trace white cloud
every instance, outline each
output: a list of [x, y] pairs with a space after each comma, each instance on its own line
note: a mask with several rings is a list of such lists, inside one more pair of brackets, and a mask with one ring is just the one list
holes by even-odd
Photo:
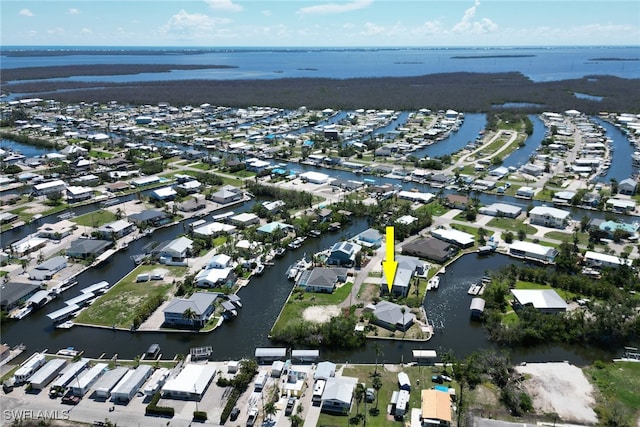
[[64, 34], [65, 32], [64, 28], [60, 27], [55, 27], [57, 28], [48, 29], [47, 32], [48, 34], [58, 36]]
[[265, 16], [269, 17], [272, 16], [272, 12], [269, 10], [265, 10], [261, 11], [262, 15]]
[[428, 21], [424, 22], [421, 26], [413, 29], [411, 34], [418, 35], [440, 35], [446, 32], [445, 31], [441, 22], [436, 20], [437, 21]]
[[204, 0], [212, 9], [228, 11], [234, 12], [238, 12], [243, 10], [243, 6], [233, 3], [233, 0]]
[[76, 15], [80, 14], [80, 10], [76, 8], [72, 8], [68, 9], [68, 14], [72, 15]]
[[483, 18], [478, 21], [474, 20], [477, 9], [480, 5], [480, 0], [476, 0], [473, 6], [466, 10], [460, 22], [454, 25], [452, 29], [453, 33], [480, 34], [489, 33], [497, 30], [498, 26], [489, 19], [487, 18]]
[[28, 17], [32, 17], [35, 16], [33, 12], [29, 9], [26, 8], [19, 11], [19, 15]]
[[82, 28], [81, 31], [82, 34], [93, 34], [93, 31], [91, 29], [87, 28]]
[[361, 35], [368, 36], [373, 36], [381, 34], [385, 32], [385, 27], [380, 25], [375, 24], [370, 22], [368, 22], [364, 24], [364, 28], [361, 32]]
[[197, 13], [191, 14], [182, 9], [182, 10], [170, 18], [167, 24], [161, 27], [160, 31], [166, 33], [172, 33], [186, 35], [194, 35], [201, 36], [205, 33], [213, 30], [216, 25], [231, 22], [230, 20], [218, 18], [214, 19], [206, 15]]
[[373, 0], [355, 0], [355, 1], [344, 3], [330, 3], [305, 7], [298, 9], [298, 14], [335, 14], [349, 12], [369, 7], [373, 2]]

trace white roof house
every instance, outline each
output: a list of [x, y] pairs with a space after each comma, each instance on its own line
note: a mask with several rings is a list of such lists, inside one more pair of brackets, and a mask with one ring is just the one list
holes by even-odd
[[607, 206], [616, 211], [626, 212], [629, 211], [635, 211], [636, 207], [635, 201], [627, 199], [610, 198], [606, 202]]
[[522, 241], [514, 241], [509, 248], [509, 255], [518, 258], [524, 258], [539, 261], [545, 263], [553, 263], [558, 253], [558, 251], [554, 248], [530, 242]]
[[233, 269], [229, 267], [225, 268], [212, 268], [200, 271], [195, 277], [195, 281], [199, 287], [215, 287], [225, 283], [229, 281], [233, 276]]
[[341, 376], [343, 377], [331, 377], [326, 380], [325, 388], [323, 393], [321, 406], [323, 411], [338, 413], [348, 413], [351, 407], [351, 403], [353, 398], [353, 393], [358, 379], [356, 378]]
[[111, 396], [114, 401], [127, 401], [131, 400], [143, 383], [148, 379], [152, 372], [152, 367], [148, 365], [139, 365], [136, 369], [127, 373], [112, 391]]
[[186, 364], [176, 377], [168, 379], [162, 388], [162, 394], [166, 397], [173, 397], [199, 400], [211, 382], [217, 371], [215, 367], [211, 365], [191, 364]]
[[161, 200], [169, 199], [175, 197], [177, 194], [175, 190], [171, 187], [164, 187], [152, 191], [150, 194], [151, 197]]
[[239, 226], [245, 226], [259, 223], [259, 218], [256, 214], [250, 213], [242, 213], [229, 218], [233, 223]]
[[557, 228], [564, 228], [567, 224], [570, 217], [570, 213], [571, 212], [556, 208], [547, 206], [537, 206], [532, 209], [529, 212], [530, 223], [533, 224]]
[[432, 230], [431, 234], [435, 237], [446, 242], [455, 244], [464, 248], [469, 247], [473, 245], [475, 241], [475, 236], [469, 233], [463, 232], [458, 230], [442, 228]]
[[567, 307], [567, 303], [558, 295], [556, 291], [549, 289], [512, 289], [511, 292], [516, 300], [517, 304], [521, 306], [531, 305], [537, 310], [545, 312], [555, 312], [566, 311]]
[[84, 371], [77, 379], [70, 384], [73, 394], [77, 396], [83, 396], [105, 371], [108, 367], [108, 363], [98, 363], [88, 370]]
[[186, 257], [188, 252], [191, 248], [193, 244], [192, 240], [186, 237], [182, 236], [156, 248], [154, 252], [158, 253], [161, 257], [184, 258]]
[[300, 174], [300, 178], [304, 181], [307, 181], [311, 183], [318, 184], [323, 184], [328, 182], [329, 180], [329, 175], [317, 172], [311, 171]]
[[230, 233], [236, 230], [236, 227], [232, 225], [219, 222], [215, 222], [202, 225], [193, 229], [193, 234], [197, 236], [214, 236], [218, 235], [222, 233]]
[[494, 203], [488, 206], [484, 206], [479, 209], [479, 213], [481, 214], [499, 217], [515, 218], [521, 214], [522, 208], [518, 206], [504, 203]]
[[223, 254], [215, 254], [210, 260], [207, 264], [207, 269], [223, 269], [229, 267], [231, 264], [232, 259], [229, 255]]
[[626, 259], [612, 255], [605, 254], [592, 251], [587, 251], [584, 256], [584, 263], [591, 267], [611, 267], [615, 268], [623, 265], [632, 266], [632, 259]]

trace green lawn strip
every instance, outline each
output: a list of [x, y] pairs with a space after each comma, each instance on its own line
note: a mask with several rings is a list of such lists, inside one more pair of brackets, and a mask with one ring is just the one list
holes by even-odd
[[511, 231], [516, 235], [519, 230], [524, 230], [527, 235], [532, 235], [536, 233], [537, 229], [531, 225], [525, 224], [521, 221], [512, 219], [504, 218], [492, 218], [487, 224], [488, 227], [494, 227], [502, 229], [506, 231]]
[[137, 275], [151, 272], [160, 268], [170, 270], [175, 277], [183, 277], [186, 273], [186, 267], [147, 265], [142, 265], [137, 267], [129, 274], [114, 286], [94, 303], [79, 314], [75, 321], [79, 323], [92, 324], [104, 326], [114, 326], [128, 329], [132, 324], [136, 308], [147, 300], [156, 295], [167, 295], [173, 285], [162, 281], [152, 281], [136, 283]]
[[[545, 233], [544, 237], [550, 239], [561, 241], [565, 241], [573, 244], [573, 233], [569, 233], [558, 231], [553, 231]], [[578, 239], [578, 244], [586, 246], [589, 242], [589, 237], [587, 233], [577, 233]]]
[[277, 331], [285, 327], [292, 322], [299, 322], [305, 309], [312, 306], [333, 305], [337, 305], [346, 299], [350, 294], [353, 283], [349, 282], [335, 290], [332, 294], [316, 293], [307, 292], [303, 294], [303, 299], [296, 299], [296, 292], [288, 299], [277, 321], [272, 328], [272, 334]]
[[441, 216], [450, 210], [444, 206], [436, 201], [434, 201], [417, 209], [416, 208], [416, 212], [423, 211], [427, 212], [432, 216]]
[[113, 153], [95, 150], [92, 150], [88, 153], [90, 157], [91, 157], [99, 159], [109, 159], [115, 156], [114, 155]]
[[600, 392], [603, 401], [599, 402], [601, 406], [607, 406], [611, 402], [618, 402], [626, 408], [635, 420], [640, 414], [640, 363], [634, 362], [616, 362], [614, 363], [600, 364], [587, 368], [586, 371], [594, 384]]
[[199, 163], [193, 163], [186, 166], [188, 167], [205, 171], [212, 169], [211, 165], [203, 163], [197, 162]]
[[105, 210], [99, 210], [90, 213], [73, 218], [72, 222], [74, 222], [80, 226], [91, 227], [99, 227], [105, 224], [110, 223], [117, 220], [115, 214], [109, 211]]
[[[349, 417], [354, 417], [357, 413], [366, 414], [366, 425], [371, 427], [402, 426], [404, 422], [395, 420], [391, 417], [387, 417], [386, 408], [391, 399], [393, 391], [398, 391], [398, 372], [387, 371], [381, 366], [385, 356], [381, 354], [377, 370], [380, 375], [382, 386], [378, 393], [377, 407], [380, 411], [379, 415], [373, 416], [369, 414], [369, 408], [376, 408], [376, 401], [366, 404], [366, 411], [364, 399], [359, 405], [354, 399]], [[441, 368], [428, 366], [412, 366], [401, 368], [409, 377], [412, 387], [406, 420], [410, 415], [410, 408], [421, 408], [421, 389], [432, 388], [435, 384], [431, 382], [431, 375], [440, 372]], [[343, 376], [358, 378], [358, 382], [364, 383], [366, 388], [372, 388], [372, 379], [371, 375], [375, 370], [375, 364], [354, 366], [350, 365], [343, 370]], [[347, 416], [332, 415], [321, 413], [317, 426], [343, 426], [348, 424]], [[454, 387], [459, 394], [459, 387], [453, 383], [450, 387]]]

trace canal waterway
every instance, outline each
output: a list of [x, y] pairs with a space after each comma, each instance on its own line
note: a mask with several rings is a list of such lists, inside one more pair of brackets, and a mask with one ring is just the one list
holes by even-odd
[[619, 182], [632, 176], [635, 172], [632, 162], [633, 153], [637, 150], [634, 145], [630, 143], [626, 135], [620, 129], [608, 122], [596, 117], [592, 117], [593, 121], [604, 128], [608, 137], [612, 138], [614, 150], [611, 161], [610, 167], [604, 177], [599, 177], [598, 181], [602, 182], [609, 183], [612, 178]]

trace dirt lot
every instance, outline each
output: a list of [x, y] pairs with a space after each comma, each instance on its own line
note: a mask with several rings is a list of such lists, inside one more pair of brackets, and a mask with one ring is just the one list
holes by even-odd
[[330, 305], [328, 306], [314, 306], [306, 308], [303, 313], [303, 318], [309, 322], [318, 323], [324, 323], [328, 322], [331, 318], [340, 315], [340, 308], [335, 305]]
[[581, 369], [565, 362], [552, 363], [530, 363], [517, 367], [518, 371], [531, 377], [524, 381], [524, 385], [533, 400], [537, 413], [556, 413], [563, 421], [590, 424], [597, 424], [597, 417], [593, 409], [595, 402], [593, 395], [594, 389], [585, 376]]

